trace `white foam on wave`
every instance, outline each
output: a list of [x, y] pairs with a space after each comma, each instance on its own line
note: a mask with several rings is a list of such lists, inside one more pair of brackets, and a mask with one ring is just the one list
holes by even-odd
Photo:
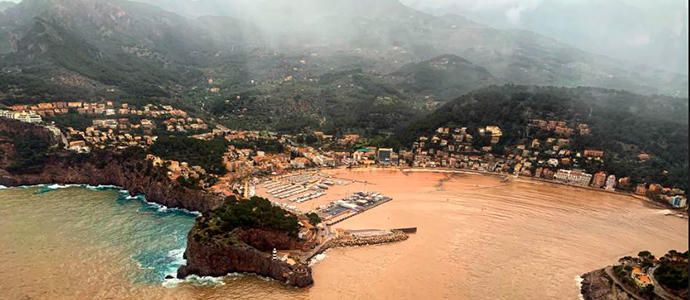
[[132, 258], [133, 261], [135, 261], [139, 269], [144, 270], [153, 270], [156, 268], [154, 267], [147, 267], [143, 266], [140, 262]]
[[[197, 211], [191, 211], [186, 209], [176, 208], [170, 208], [166, 206], [153, 202], [147, 201], [145, 195], [141, 194], [133, 196], [130, 195], [126, 196], [126, 199], [131, 200], [135, 200], [135, 199], [140, 201], [149, 207], [154, 209], [158, 212], [162, 212], [163, 213], [168, 212], [172, 212], [176, 211], [191, 215], [198, 216], [203, 215]], [[120, 190], [126, 193], [130, 193], [125, 190]]]
[[170, 208], [166, 206], [156, 203], [147, 201], [144, 196], [140, 198], [140, 199], [150, 206], [156, 208], [156, 211], [161, 212], [172, 212], [177, 211], [182, 212], [186, 214], [197, 216], [201, 216], [202, 215], [200, 212], [196, 211], [191, 211], [186, 209], [176, 208]]
[[89, 185], [83, 185], [84, 188], [91, 190], [95, 190], [112, 189], [118, 189], [120, 188], [114, 185], [95, 185], [97, 186]]
[[310, 267], [322, 261], [327, 257], [326, 253], [320, 253], [316, 255], [309, 261], [308, 265], [310, 266]]
[[59, 184], [53, 184], [45, 186], [48, 189], [55, 190], [59, 189], [63, 189], [73, 187], [78, 187], [81, 185], [73, 184], [65, 184], [67, 185]]
[[0, 190], [3, 189], [8, 189], [8, 187], [3, 185], [0, 185]]
[[190, 275], [183, 279], [173, 278], [169, 279], [165, 279], [161, 286], [168, 288], [172, 288], [176, 286], [181, 283], [189, 284], [199, 286], [216, 286], [225, 285], [225, 279], [231, 277], [238, 277], [242, 274], [232, 273], [225, 276], [219, 277], [206, 276]]
[[184, 246], [183, 248], [175, 249], [168, 251], [168, 257], [173, 259], [171, 265], [176, 265], [175, 270], [176, 271], [178, 266], [185, 265], [186, 263], [186, 259], [184, 259], [184, 254], [186, 249]]
[[17, 186], [18, 188], [27, 189], [31, 188], [42, 187], [47, 186], [44, 184], [38, 184], [36, 185], [25, 185]]
[[165, 274], [174, 278], [168, 278], [163, 281], [162, 286], [168, 288], [172, 288], [181, 283], [189, 284], [199, 286], [208, 286], [225, 285], [225, 280], [228, 279], [240, 277], [244, 275], [240, 273], [228, 273], [227, 275], [218, 277], [206, 276], [190, 275], [183, 279], [177, 279], [177, 270], [181, 266], [186, 264], [186, 259], [184, 259], [184, 253], [187, 248], [181, 248], [168, 251], [168, 256], [174, 260], [170, 265], [169, 273]]
[[580, 276], [576, 276], [575, 279], [578, 290], [578, 299], [583, 300], [584, 300], [584, 298], [581, 291], [582, 290], [582, 286], [583, 278]]
[[176, 282], [177, 278], [177, 270], [183, 265], [187, 264], [187, 260], [184, 258], [184, 254], [185, 248], [178, 248], [180, 249], [175, 249], [168, 251], [168, 258], [172, 259], [168, 266], [167, 273], [164, 275], [175, 277], [171, 279], [166, 279], [163, 281], [163, 285], [175, 285], [180, 282]]

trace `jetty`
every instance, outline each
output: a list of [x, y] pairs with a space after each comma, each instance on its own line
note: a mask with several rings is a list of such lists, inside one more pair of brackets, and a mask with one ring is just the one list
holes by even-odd
[[417, 229], [416, 227], [407, 227], [409, 228], [392, 229], [388, 230], [380, 229], [371, 229], [347, 230], [337, 229], [335, 234], [331, 236], [325, 241], [304, 255], [302, 261], [307, 262], [316, 255], [330, 248], [341, 247], [352, 247], [383, 244], [397, 242], [407, 240], [410, 234], [416, 233]]

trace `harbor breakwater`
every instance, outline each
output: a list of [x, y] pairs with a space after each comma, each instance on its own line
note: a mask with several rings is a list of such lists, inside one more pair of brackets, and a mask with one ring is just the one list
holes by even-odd
[[391, 230], [384, 233], [380, 233], [369, 235], [362, 235], [355, 233], [347, 232], [328, 242], [328, 247], [351, 247], [382, 244], [397, 242], [406, 240], [410, 237], [402, 231], [398, 230]]

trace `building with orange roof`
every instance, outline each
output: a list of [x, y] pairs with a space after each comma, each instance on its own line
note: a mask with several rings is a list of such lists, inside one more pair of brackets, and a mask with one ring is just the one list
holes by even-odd
[[637, 285], [642, 288], [653, 284], [649, 276], [638, 266], [633, 266], [631, 273], [631, 276], [634, 280]]

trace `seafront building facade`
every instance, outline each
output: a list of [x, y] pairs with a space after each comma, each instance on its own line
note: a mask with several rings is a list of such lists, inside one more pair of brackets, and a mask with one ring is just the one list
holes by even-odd
[[32, 111], [14, 111], [0, 110], [0, 117], [4, 118], [17, 120], [22, 122], [35, 124], [42, 123], [42, 117], [38, 114]]

